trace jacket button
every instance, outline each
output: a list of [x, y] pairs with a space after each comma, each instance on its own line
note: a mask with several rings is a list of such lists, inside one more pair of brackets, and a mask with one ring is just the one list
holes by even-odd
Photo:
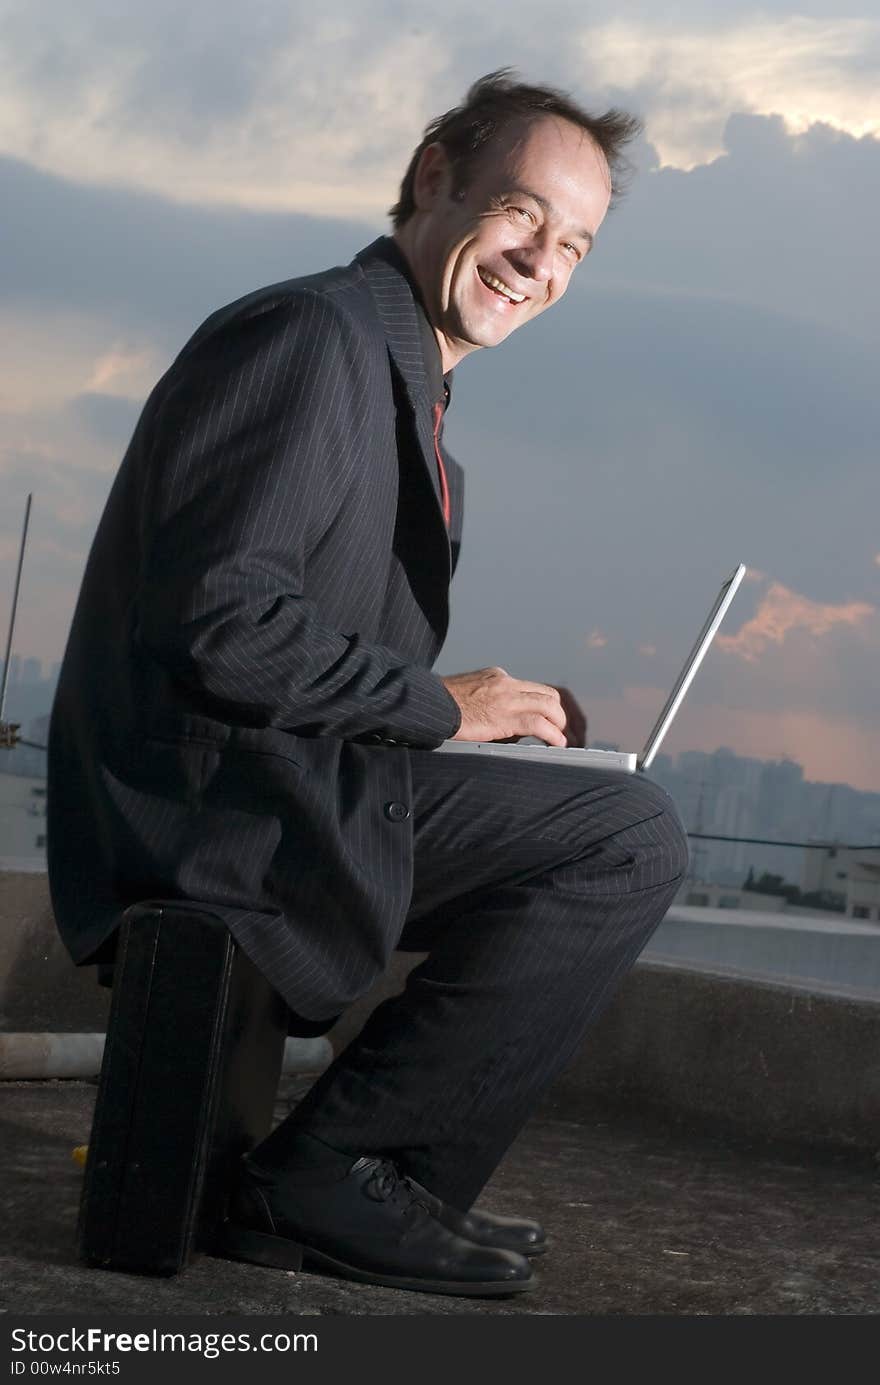
[[407, 819], [410, 815], [410, 810], [404, 803], [393, 801], [385, 804], [384, 811], [386, 817], [391, 821], [398, 822]]

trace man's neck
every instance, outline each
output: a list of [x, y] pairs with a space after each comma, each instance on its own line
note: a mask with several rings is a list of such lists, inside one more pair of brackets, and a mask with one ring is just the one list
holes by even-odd
[[403, 226], [392, 233], [392, 238], [406, 261], [412, 278], [418, 287], [424, 309], [430, 323], [439, 347], [444, 375], [456, 367], [463, 358], [479, 347], [455, 341], [450, 341], [436, 325], [432, 298], [427, 286], [426, 277], [420, 270], [420, 262], [418, 240], [413, 228], [413, 218]]

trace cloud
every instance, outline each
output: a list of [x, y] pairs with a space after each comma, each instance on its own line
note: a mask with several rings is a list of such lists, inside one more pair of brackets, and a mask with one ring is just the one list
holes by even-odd
[[257, 7], [191, 0], [184, 13], [170, 0], [127, 9], [123, 17], [105, 0], [84, 0], [75, 11], [56, 3], [51, 21], [19, 4], [6, 28], [6, 63], [0, 66], [0, 131], [6, 151], [43, 169], [93, 182], [148, 189], [170, 198], [329, 214], [376, 213], [389, 204], [402, 172], [401, 163], [431, 111], [422, 104], [448, 67], [447, 15], [425, 27], [399, 20], [393, 3], [373, 14], [344, 0], [328, 15], [291, 0], [265, 0]]
[[858, 137], [880, 131], [880, 22], [872, 18], [817, 18], [793, 15], [781, 17], [747, 15], [720, 22], [713, 16], [696, 23], [686, 17], [677, 24], [661, 21], [619, 20], [592, 26], [577, 40], [592, 75], [606, 81], [611, 78], [645, 109], [648, 135], [663, 164], [688, 170], [723, 153], [721, 134], [729, 114], [734, 111], [781, 115], [789, 132], [800, 133], [818, 121]]
[[607, 645], [608, 641], [607, 637], [598, 630], [594, 630], [587, 638], [586, 643], [587, 648], [592, 649], [599, 649], [603, 648]]
[[880, 344], [880, 297], [877, 277], [871, 269], [874, 254], [873, 227], [880, 216], [880, 139], [867, 135], [859, 139], [817, 124], [801, 135], [789, 135], [780, 116], [730, 115], [723, 132], [724, 153], [710, 165], [688, 173], [666, 168], [637, 176], [622, 207], [604, 224], [591, 257], [590, 274], [618, 295], [635, 293], [708, 300], [782, 313], [805, 322], [819, 322], [863, 343]]
[[[724, 740], [724, 708], [775, 723], [777, 741], [811, 717], [849, 723], [860, 745], [876, 734], [876, 688], [880, 683], [880, 617], [864, 555], [876, 553], [876, 440], [880, 417], [872, 356], [849, 339], [769, 310], [706, 298], [598, 291], [586, 276], [559, 307], [494, 351], [479, 353], [460, 367], [446, 435], [451, 450], [468, 469], [465, 534], [452, 597], [453, 622], [439, 668], [445, 673], [498, 662], [516, 676], [569, 685], [585, 707], [622, 705], [624, 690], [646, 683], [658, 690], [651, 721], [669, 692], [721, 583], [741, 558], [754, 573], [738, 593], [721, 636], [734, 636], [756, 618], [768, 587], [793, 594], [785, 608], [773, 597], [776, 616], [803, 617], [753, 660], [732, 657], [720, 642], [709, 653], [687, 698], [688, 708], [713, 707], [718, 742]], [[586, 645], [567, 654], [567, 630], [604, 631], [610, 641], [600, 656]], [[625, 743], [625, 726], [590, 719], [594, 736]], [[521, 553], [544, 554], [543, 561], [523, 566]], [[654, 646], [649, 667], [640, 648]]]
[[[71, 449], [59, 445], [3, 450], [2, 467], [5, 500], [0, 512], [0, 593], [12, 590], [25, 497], [29, 490], [33, 495], [26, 554], [22, 572], [20, 602], [16, 625], [16, 649], [26, 655], [36, 655], [51, 663], [60, 658], [64, 648], [89, 547], [99, 515], [111, 486], [112, 475], [93, 466], [71, 463]], [[68, 416], [67, 433], [75, 433]]]
[[189, 0], [184, 14], [176, 0], [120, 8], [107, 0], [33, 4], [6, 2], [3, 11], [6, 60], [0, 55], [0, 138], [7, 153], [50, 171], [92, 182], [142, 188], [171, 198], [376, 219], [392, 201], [406, 161], [427, 121], [459, 102], [475, 77], [508, 63], [528, 78], [568, 87], [593, 108], [624, 100], [644, 113], [649, 140], [662, 165], [689, 169], [719, 156], [726, 118], [735, 111], [780, 115], [793, 132], [819, 121], [857, 136], [880, 129], [880, 26], [875, 17], [820, 17], [756, 14], [747, 6], [706, 14], [705, 6], [623, 19], [609, 0], [590, 8], [588, 19], [567, 0], [544, 0], [540, 25], [514, 5], [475, 9], [469, 0], [448, 0], [443, 8], [378, 0], [367, 6], [340, 0], [329, 13], [298, 0], [263, 0], [256, 6], [233, 5], [229, 0]]
[[132, 348], [123, 343], [116, 343], [96, 361], [86, 386], [87, 390], [108, 394], [125, 394], [138, 387], [142, 391], [149, 387], [149, 382], [154, 379], [157, 365], [154, 354], [151, 350]]
[[[778, 119], [742, 115], [727, 122], [724, 156], [688, 174], [669, 168], [643, 174], [600, 234], [595, 254], [561, 305], [496, 351], [478, 353], [459, 369], [446, 438], [468, 472], [464, 541], [452, 597], [452, 625], [439, 667], [450, 672], [499, 663], [517, 676], [569, 686], [590, 713], [593, 734], [627, 743], [611, 712], [629, 707], [626, 690], [644, 686], [646, 647], [652, 647], [648, 695], [664, 700], [722, 579], [741, 557], [750, 568], [724, 634], [759, 623], [767, 581], [808, 605], [810, 620], [789, 622], [781, 642], [767, 636], [759, 659], [712, 650], [688, 696], [681, 735], [698, 726], [706, 744], [758, 745], [756, 725], [774, 754], [782, 744], [808, 764], [803, 739], [827, 721], [840, 750], [846, 725], [866, 765], [880, 682], [880, 620], [875, 612], [816, 631], [816, 611], [875, 607], [876, 445], [880, 424], [872, 344], [878, 335], [873, 229], [880, 211], [880, 141], [816, 127], [797, 137]], [[0, 167], [8, 252], [0, 266], [2, 337], [0, 373], [0, 467], [8, 503], [0, 520], [0, 590], [8, 589], [23, 495], [34, 489], [33, 564], [27, 573], [22, 648], [51, 660], [60, 653], [88, 544], [143, 395], [206, 313], [261, 284], [345, 261], [381, 228], [353, 221], [192, 205], [121, 187], [86, 186], [6, 159]], [[632, 728], [638, 745], [659, 707], [651, 705]], [[608, 709], [607, 725], [594, 721], [592, 706]], [[590, 648], [584, 630], [607, 642]]]
[[[738, 755], [766, 759], [790, 758], [803, 766], [805, 778], [830, 783], [845, 782], [865, 791], [876, 792], [880, 783], [880, 749], [874, 720], [855, 720], [845, 712], [798, 710], [782, 715], [775, 709], [731, 706], [727, 700], [700, 701], [695, 695], [697, 682], [686, 697], [662, 745], [662, 753], [674, 756], [684, 750], [700, 750], [710, 753], [722, 746], [733, 747]], [[611, 741], [628, 750], [640, 750], [668, 695], [668, 688], [625, 687], [616, 698], [589, 698], [583, 702], [589, 719], [591, 741]]]
[[857, 626], [876, 613], [876, 608], [867, 602], [853, 601], [838, 605], [813, 601], [789, 589], [779, 582], [774, 582], [761, 600], [754, 616], [744, 624], [736, 635], [717, 635], [717, 644], [726, 652], [753, 664], [770, 644], [782, 644], [793, 631], [804, 631], [816, 639], [825, 635], [836, 626]]
[[649, 643], [643, 643], [638, 645], [638, 652], [645, 657], [653, 657], [657, 651], [656, 645]]
[[[380, 231], [358, 222], [179, 203], [157, 195], [124, 188], [95, 187], [41, 171], [18, 160], [0, 157], [0, 203], [4, 210], [4, 253], [0, 261], [0, 304], [16, 315], [14, 339], [43, 323], [50, 343], [59, 333], [76, 337], [88, 324], [86, 351], [63, 347], [77, 361], [79, 388], [90, 387], [81, 366], [123, 348], [135, 355], [161, 349], [164, 355], [177, 348], [209, 312], [259, 286], [349, 260], [354, 251]], [[28, 384], [42, 372], [28, 365]]]
[[86, 392], [71, 400], [70, 413], [79, 420], [87, 431], [89, 440], [101, 445], [109, 446], [117, 456], [121, 456], [131, 436], [141, 409], [141, 401], [114, 394], [95, 392]]

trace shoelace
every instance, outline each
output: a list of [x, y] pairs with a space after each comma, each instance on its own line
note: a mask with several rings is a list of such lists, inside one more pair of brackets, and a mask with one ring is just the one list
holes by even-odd
[[380, 1160], [373, 1173], [364, 1187], [364, 1191], [377, 1201], [391, 1200], [398, 1206], [402, 1205], [406, 1208], [416, 1205], [431, 1215], [431, 1208], [414, 1184], [412, 1180], [404, 1175], [400, 1175], [392, 1160]]

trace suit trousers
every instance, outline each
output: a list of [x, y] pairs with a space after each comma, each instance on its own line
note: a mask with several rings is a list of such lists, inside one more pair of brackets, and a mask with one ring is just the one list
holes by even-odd
[[671, 798], [646, 776], [478, 755], [447, 755], [410, 749], [413, 784], [414, 877], [410, 909], [397, 947], [429, 954], [409, 975], [404, 992], [378, 1005], [359, 1034], [325, 1071], [295, 1109], [253, 1153], [266, 1168], [282, 1169], [299, 1131], [355, 1156], [381, 1154], [458, 1210], [468, 1210], [553, 1078], [564, 1068], [663, 917], [687, 868], [687, 839]]

